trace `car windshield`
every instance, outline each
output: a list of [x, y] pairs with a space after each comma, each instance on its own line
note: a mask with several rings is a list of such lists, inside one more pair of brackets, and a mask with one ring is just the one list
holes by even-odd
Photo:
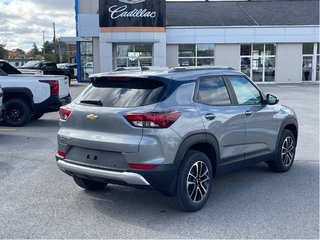
[[26, 63], [20, 68], [35, 68], [39, 65], [39, 61], [30, 61]]

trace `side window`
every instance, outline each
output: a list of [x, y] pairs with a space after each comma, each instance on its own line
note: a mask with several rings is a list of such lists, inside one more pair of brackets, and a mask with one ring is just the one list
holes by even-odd
[[261, 102], [261, 97], [260, 93], [252, 84], [249, 80], [244, 77], [240, 76], [230, 76], [229, 79], [234, 91], [239, 104], [241, 105], [260, 104]]
[[231, 104], [230, 98], [227, 89], [223, 80], [222, 77], [206, 77], [208, 78], [201, 79], [199, 82], [198, 102], [205, 104], [212, 105], [227, 105]]

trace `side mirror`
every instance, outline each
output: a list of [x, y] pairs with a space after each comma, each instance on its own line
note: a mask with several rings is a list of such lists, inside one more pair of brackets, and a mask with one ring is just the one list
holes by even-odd
[[274, 105], [278, 103], [279, 101], [279, 99], [275, 96], [271, 94], [267, 94], [266, 99], [266, 103], [269, 105]]

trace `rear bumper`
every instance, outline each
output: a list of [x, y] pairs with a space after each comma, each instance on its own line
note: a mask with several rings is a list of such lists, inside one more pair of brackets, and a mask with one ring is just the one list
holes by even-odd
[[69, 104], [71, 101], [71, 97], [69, 94], [68, 96], [61, 98], [54, 96], [52, 96], [47, 99], [43, 102], [39, 104], [35, 104], [34, 107], [34, 113], [37, 114], [45, 113], [50, 112], [54, 112], [58, 111], [61, 106]]
[[60, 169], [61, 170], [66, 173], [73, 173], [99, 178], [107, 179], [122, 182], [124, 182], [131, 185], [135, 185], [148, 186], [150, 185], [144, 177], [139, 174], [130, 172], [119, 172], [100, 169], [83, 166], [75, 164], [69, 163], [63, 160], [57, 160], [57, 164]]

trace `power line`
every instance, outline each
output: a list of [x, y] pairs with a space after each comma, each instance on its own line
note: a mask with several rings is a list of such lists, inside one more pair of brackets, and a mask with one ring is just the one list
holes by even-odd
[[[38, 32], [40, 35], [40, 33], [43, 34], [42, 30], [41, 33], [39, 30], [39, 32], [35, 30], [30, 28], [16, 23], [5, 19], [1, 17], [0, 16], [0, 20], [4, 21], [17, 26], [21, 28], [23, 28], [33, 32]], [[46, 34], [51, 35], [52, 35], [52, 33], [46, 32]]]
[[0, 17], [0, 20], [3, 20], [4, 21], [12, 24], [20, 27], [31, 31], [33, 31], [35, 30], [27, 27], [13, 22]]

